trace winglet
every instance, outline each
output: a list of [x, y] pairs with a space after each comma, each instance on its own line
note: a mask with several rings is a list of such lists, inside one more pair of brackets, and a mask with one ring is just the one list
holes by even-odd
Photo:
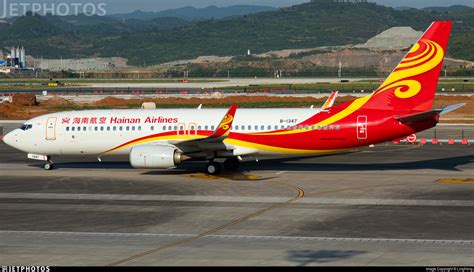
[[230, 132], [235, 115], [238, 106], [237, 104], [233, 104], [230, 108], [227, 113], [221, 121], [217, 128], [214, 132], [209, 138], [216, 138], [227, 137]]
[[322, 109], [328, 109], [326, 108], [332, 107], [338, 94], [338, 91], [333, 91], [332, 93], [322, 107]]

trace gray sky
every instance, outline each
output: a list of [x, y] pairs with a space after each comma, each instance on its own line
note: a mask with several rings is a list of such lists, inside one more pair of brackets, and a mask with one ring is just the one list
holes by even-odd
[[[108, 5], [109, 12], [114, 13], [118, 10], [122, 11], [127, 10], [129, 11], [138, 9], [145, 10], [152, 10], [154, 11], [187, 6], [202, 7], [213, 5], [223, 7], [237, 4], [260, 5], [279, 7], [288, 6], [305, 2], [309, 2], [309, 0], [132, 0], [104, 0]], [[380, 4], [396, 7], [413, 7], [420, 8], [430, 6], [449, 6], [457, 4], [466, 5], [474, 7], [474, 0], [368, 0], [370, 1], [374, 1]]]
[[[128, 0], [0, 0], [1, 6], [6, 2], [9, 3], [57, 3], [95, 3], [106, 3], [107, 14], [130, 12], [139, 9], [145, 11], [156, 11], [187, 6], [201, 7], [205, 7], [210, 5], [214, 5], [222, 7], [238, 4], [262, 5], [278, 7], [289, 6], [305, 2], [309, 2], [309, 0], [132, 0], [134, 1]], [[474, 0], [370, 0], [382, 4], [395, 7], [415, 7], [419, 8], [429, 6], [448, 6], [456, 4], [468, 5], [474, 7]]]

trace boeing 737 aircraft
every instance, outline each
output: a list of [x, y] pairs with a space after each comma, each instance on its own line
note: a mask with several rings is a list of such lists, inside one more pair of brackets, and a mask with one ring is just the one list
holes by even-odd
[[454, 105], [446, 108], [432, 109], [432, 104], [452, 25], [450, 21], [437, 21], [432, 24], [380, 87], [371, 94], [346, 103], [319, 109], [314, 108], [256, 109], [239, 109], [234, 105], [228, 109], [185, 109], [103, 110], [72, 111], [45, 115], [30, 120], [4, 137], [5, 143], [28, 154], [28, 158], [46, 161], [44, 168], [48, 170], [53, 168], [52, 155], [94, 155], [99, 158], [104, 155], [127, 154], [133, 168], [172, 168], [187, 160], [197, 160], [210, 161], [205, 170], [210, 174], [217, 174], [222, 167], [214, 159], [225, 158], [224, 167], [229, 170], [237, 169], [242, 158], [247, 156], [291, 154], [310, 155], [344, 152], [353, 148], [380, 143], [404, 137], [434, 127], [438, 122], [440, 115], [458, 108], [464, 104]]

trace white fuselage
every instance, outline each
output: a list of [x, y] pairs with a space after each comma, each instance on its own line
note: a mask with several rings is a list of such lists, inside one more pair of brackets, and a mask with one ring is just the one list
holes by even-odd
[[[105, 153], [115, 155], [130, 153], [131, 146], [126, 147], [111, 151], [109, 151], [128, 142], [141, 138], [165, 132], [174, 132], [165, 139], [158, 140], [158, 144], [169, 144], [170, 142], [196, 138], [195, 131], [200, 130], [213, 132], [226, 113], [226, 109], [156, 109], [118, 110], [96, 110], [74, 111], [49, 114], [32, 119], [25, 123], [26, 128], [15, 130], [5, 137], [4, 141], [8, 144], [27, 153], [47, 155], [99, 155]], [[280, 109], [239, 109], [235, 117], [232, 127], [232, 131], [243, 133], [263, 132], [289, 128], [315, 115], [321, 109]], [[268, 153], [262, 151], [261, 154]]]

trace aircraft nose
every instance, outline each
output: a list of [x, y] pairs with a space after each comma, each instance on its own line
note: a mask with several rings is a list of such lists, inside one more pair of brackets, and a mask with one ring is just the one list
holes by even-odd
[[10, 132], [3, 136], [3, 142], [8, 145], [12, 147], [15, 147], [13, 146], [14, 142], [14, 137], [13, 132]]

